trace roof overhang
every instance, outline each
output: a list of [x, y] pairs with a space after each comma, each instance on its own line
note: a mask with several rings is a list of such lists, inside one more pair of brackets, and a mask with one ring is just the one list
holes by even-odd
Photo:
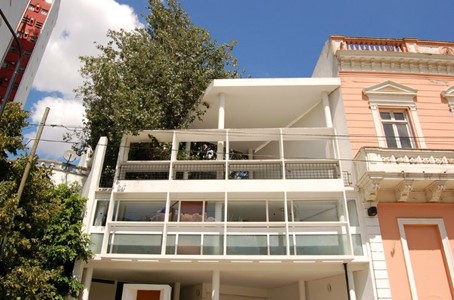
[[204, 93], [202, 101], [207, 103], [209, 107], [201, 120], [196, 120], [190, 128], [218, 128], [218, 116], [220, 95], [224, 94], [225, 104], [224, 108], [225, 114], [225, 128], [274, 128], [287, 127], [294, 121], [309, 111], [321, 101], [323, 93], [330, 93], [340, 86], [340, 78], [274, 78], [270, 79], [219, 79], [213, 80]]

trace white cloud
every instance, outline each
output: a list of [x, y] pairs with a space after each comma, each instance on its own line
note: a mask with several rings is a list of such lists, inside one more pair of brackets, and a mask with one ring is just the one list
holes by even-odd
[[[33, 113], [30, 122], [32, 124], [38, 124], [41, 122], [46, 106], [50, 108], [49, 112], [38, 149], [38, 154], [41, 158], [60, 159], [63, 155], [64, 151], [71, 149], [71, 144], [63, 142], [63, 136], [66, 132], [74, 130], [80, 130], [83, 124], [82, 121], [82, 117], [84, 113], [84, 109], [80, 101], [75, 100], [51, 97], [46, 97], [33, 105]], [[24, 135], [27, 140], [34, 139], [36, 135], [36, 131]]]
[[[45, 107], [49, 106], [51, 110], [46, 124], [73, 125], [82, 125], [83, 106], [79, 101], [75, 100], [73, 90], [82, 84], [82, 79], [79, 73], [80, 64], [79, 57], [87, 55], [96, 55], [97, 51], [94, 42], [104, 45], [107, 41], [106, 34], [109, 29], [117, 30], [121, 29], [130, 30], [141, 25], [136, 14], [130, 6], [120, 4], [112, 0], [74, 0], [70, 1], [62, 0], [57, 21], [52, 33], [33, 84], [34, 89], [43, 92], [59, 92], [64, 98], [46, 97], [33, 104], [32, 115], [32, 123], [40, 123]], [[69, 148], [69, 144], [61, 144], [44, 142], [39, 145], [39, 155], [44, 158], [56, 158], [61, 157], [63, 152]], [[46, 127], [42, 139], [61, 140], [66, 129], [59, 127]], [[27, 138], [34, 138], [35, 132], [27, 134]]]
[[130, 30], [140, 25], [137, 16], [129, 6], [120, 4], [112, 0], [76, 0], [68, 1], [62, 0], [57, 22], [54, 28], [36, 76], [33, 85], [37, 90], [49, 92], [56, 91], [63, 93], [65, 96], [73, 94], [73, 89], [81, 84], [82, 80], [78, 72], [80, 65], [79, 57], [83, 55], [95, 55], [96, 53], [94, 42], [105, 44], [107, 41], [106, 34], [109, 29], [118, 30], [122, 28], [126, 30]]

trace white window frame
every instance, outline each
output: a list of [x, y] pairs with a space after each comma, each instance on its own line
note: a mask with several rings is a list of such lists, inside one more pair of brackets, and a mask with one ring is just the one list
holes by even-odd
[[446, 258], [448, 270], [451, 278], [454, 278], [454, 264], [446, 229], [444, 225], [443, 219], [435, 218], [398, 218], [398, 224], [404, 256], [411, 293], [413, 300], [417, 300], [418, 298], [415, 279], [411, 263], [411, 259], [405, 232], [405, 225], [437, 225], [441, 237], [443, 249]]
[[[391, 109], [384, 109], [380, 111], [381, 122], [383, 129], [383, 136], [388, 148], [392, 148], [387, 144], [387, 139], [392, 137], [388, 137], [384, 128], [384, 124], [388, 124], [392, 125], [393, 133], [393, 138], [397, 148], [404, 149], [401, 144], [401, 136], [398, 131], [397, 126], [398, 124], [405, 125], [410, 143], [410, 149], [413, 149], [417, 147], [417, 142], [416, 144], [415, 138], [407, 110]], [[394, 118], [396, 113], [404, 114], [405, 120], [398, 120]], [[391, 118], [389, 119], [384, 119], [381, 117], [381, 113], [389, 113]]]
[[405, 110], [408, 112], [409, 122], [409, 126], [414, 130], [414, 134], [418, 141], [417, 145], [414, 147], [422, 148], [426, 148], [426, 145], [421, 125], [418, 117], [415, 100], [417, 90], [391, 81], [387, 81], [362, 90], [363, 92], [368, 98], [370, 107], [372, 114], [379, 147], [387, 148], [386, 139], [380, 115], [380, 109], [397, 110]]

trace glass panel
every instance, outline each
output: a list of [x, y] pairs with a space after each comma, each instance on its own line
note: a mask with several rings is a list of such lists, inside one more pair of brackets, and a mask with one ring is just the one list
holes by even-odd
[[113, 244], [109, 245], [109, 253], [141, 254], [161, 254], [161, 235], [132, 234], [115, 234]]
[[205, 221], [210, 222], [219, 222], [224, 221], [224, 203], [222, 202], [206, 202], [205, 205], [206, 214], [206, 218]]
[[227, 214], [228, 212], [228, 221], [241, 222], [266, 222], [266, 201], [232, 201], [228, 203]]
[[165, 201], [142, 202], [136, 201], [132, 202], [126, 201], [121, 201], [119, 205], [119, 209], [118, 214], [117, 221], [164, 221], [165, 213]]
[[364, 255], [363, 251], [361, 235], [359, 234], [354, 234], [352, 235], [352, 239], [353, 249], [354, 255], [358, 256], [362, 256]]
[[201, 247], [201, 236], [199, 235], [179, 235], [178, 238], [177, 254], [192, 255], [200, 255]]
[[386, 139], [387, 145], [390, 148], [397, 148], [397, 144], [395, 138], [395, 136], [392, 124], [383, 124], [384, 131]]
[[181, 203], [180, 212], [181, 210], [180, 218], [179, 222], [202, 222], [204, 218], [203, 209], [203, 201], [182, 201]]
[[96, 254], [100, 254], [101, 252], [102, 245], [103, 239], [104, 234], [100, 233], [92, 233], [90, 236], [91, 243], [90, 248], [91, 251]]
[[285, 216], [284, 205], [283, 201], [269, 201], [268, 203], [268, 207], [269, 221], [274, 222], [286, 221], [285, 220]]
[[345, 235], [296, 235], [296, 251], [297, 255], [343, 255], [344, 253]]
[[347, 203], [348, 212], [349, 216], [349, 221], [351, 226], [359, 226], [359, 222], [358, 217], [356, 204], [355, 200], [348, 200]]
[[270, 251], [270, 255], [285, 255], [286, 253], [286, 239], [285, 235], [272, 235], [269, 237], [270, 241], [270, 247], [269, 245]]
[[204, 236], [203, 249], [203, 254], [206, 255], [222, 255], [223, 253], [223, 244], [224, 246], [223, 239], [223, 235], [206, 235]]
[[172, 234], [168, 234], [170, 235], [167, 235], [166, 246], [166, 254], [173, 255], [177, 253], [175, 253], [176, 247], [176, 235]]
[[412, 148], [411, 140], [410, 140], [407, 124], [396, 124], [397, 129], [401, 145], [401, 148]]
[[106, 225], [107, 213], [109, 205], [109, 201], [107, 200], [98, 200], [96, 206], [95, 214], [93, 222], [93, 226], [104, 226]]
[[227, 255], [267, 255], [267, 237], [263, 235], [257, 236], [259, 235], [247, 235], [235, 236], [231, 235], [227, 237]]
[[303, 222], [326, 221], [339, 221], [338, 208], [338, 201], [293, 201], [293, 211], [294, 217], [293, 221], [298, 222]]
[[391, 119], [391, 115], [390, 112], [380, 112], [381, 119], [384, 120], [389, 120]]
[[169, 220], [170, 221], [174, 222], [178, 221], [179, 217], [179, 214], [180, 204], [177, 200], [176, 202], [171, 203], [170, 207]]
[[405, 113], [401, 112], [394, 112], [394, 119], [397, 120], [406, 120], [405, 115]]

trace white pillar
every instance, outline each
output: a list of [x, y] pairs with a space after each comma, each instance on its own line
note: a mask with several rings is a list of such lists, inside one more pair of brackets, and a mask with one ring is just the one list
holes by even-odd
[[349, 284], [349, 291], [348, 291], [350, 296], [350, 300], [355, 300], [357, 299], [356, 296], [354, 281], [353, 271], [347, 271], [347, 273]]
[[219, 101], [218, 118], [218, 129], [224, 129], [225, 127], [225, 95], [221, 93], [220, 95], [219, 93]]
[[305, 281], [303, 280], [299, 280], [298, 283], [299, 299], [300, 300], [306, 300], [306, 296]]
[[88, 300], [89, 298], [89, 296], [91, 284], [93, 273], [93, 268], [91, 267], [86, 269], [85, 269], [84, 287], [82, 292], [82, 296], [81, 299], [84, 300]]
[[175, 282], [173, 289], [173, 300], [179, 300], [180, 298], [180, 290], [181, 286], [180, 282]]
[[212, 287], [211, 300], [219, 300], [220, 298], [220, 271], [213, 271], [212, 278]]
[[[218, 118], [218, 129], [224, 129], [225, 127], [225, 95], [221, 93], [220, 95], [219, 93], [219, 99]], [[217, 146], [217, 160], [223, 160], [224, 158], [224, 142], [222, 141], [218, 141]]]
[[328, 92], [323, 92], [322, 95], [322, 99], [324, 110], [325, 119], [326, 127], [331, 128], [333, 127], [332, 119], [329, 104]]

